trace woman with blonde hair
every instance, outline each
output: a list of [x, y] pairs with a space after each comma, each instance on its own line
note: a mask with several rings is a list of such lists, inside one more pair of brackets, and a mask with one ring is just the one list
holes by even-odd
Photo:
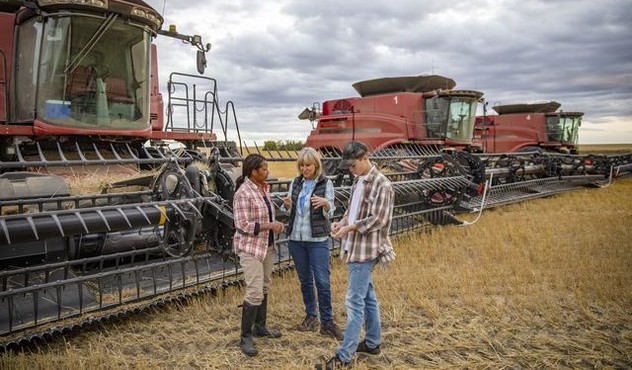
[[[297, 169], [300, 175], [293, 180], [290, 186], [288, 195], [284, 200], [284, 207], [291, 212], [288, 225], [289, 250], [295, 265], [300, 284], [306, 315], [298, 330], [305, 331], [315, 331], [318, 324], [317, 306], [320, 316], [320, 333], [342, 340], [343, 334], [334, 322], [331, 303], [330, 272], [330, 246], [331, 218], [335, 210], [334, 201], [334, 188], [332, 182], [323, 175], [322, 164], [318, 154], [313, 148], [307, 147], [300, 151], [297, 160]], [[317, 292], [317, 300], [314, 290], [315, 285]]]

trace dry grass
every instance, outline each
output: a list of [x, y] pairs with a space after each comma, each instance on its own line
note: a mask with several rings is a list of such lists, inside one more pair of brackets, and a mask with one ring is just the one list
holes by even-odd
[[[486, 211], [478, 223], [469, 227], [440, 227], [429, 233], [411, 233], [398, 236], [393, 240], [399, 257], [387, 272], [377, 270], [374, 275], [381, 305], [383, 334], [382, 355], [373, 357], [358, 355], [354, 361], [356, 368], [632, 368], [632, 188], [632, 180], [627, 179], [604, 189], [587, 189]], [[302, 333], [293, 329], [304, 316], [297, 279], [293, 271], [275, 279], [270, 295], [269, 324], [283, 330], [282, 339], [256, 339], [260, 355], [254, 358], [243, 356], [238, 346], [240, 312], [237, 307], [244, 292], [233, 288], [216, 297], [207, 296], [190, 300], [187, 304], [137, 316], [119, 323], [105, 325], [29, 354], [5, 354], [0, 357], [0, 368], [13, 369], [51, 368], [127, 368], [142, 369], [165, 368], [251, 368], [308, 369], [323, 356], [333, 355], [338, 342], [315, 333]], [[345, 322], [344, 295], [346, 287], [346, 268], [342, 262], [332, 261], [332, 284], [335, 316], [341, 325]]]
[[270, 177], [281, 179], [292, 179], [299, 175], [295, 162], [269, 162]]
[[579, 152], [582, 154], [605, 154], [624, 153], [628, 153], [632, 152], [632, 144], [583, 144], [579, 146]]

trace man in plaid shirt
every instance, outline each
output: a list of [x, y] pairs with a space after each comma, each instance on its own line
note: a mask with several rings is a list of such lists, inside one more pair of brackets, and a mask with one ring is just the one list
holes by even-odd
[[[374, 354], [380, 354], [381, 330], [379, 306], [371, 274], [374, 265], [381, 260], [394, 258], [394, 254], [389, 236], [394, 200], [394, 192], [390, 182], [369, 159], [367, 146], [360, 142], [353, 141], [346, 144], [343, 150], [343, 159], [339, 168], [349, 168], [356, 177], [352, 186], [350, 204], [342, 219], [337, 223], [332, 223], [332, 237], [343, 239], [341, 257], [348, 262], [348, 288], [346, 296], [347, 323], [343, 341], [332, 358], [327, 361], [324, 368], [329, 369], [349, 364], [355, 352]], [[365, 339], [359, 342], [362, 325], [365, 324]], [[322, 364], [315, 367], [322, 368]]]

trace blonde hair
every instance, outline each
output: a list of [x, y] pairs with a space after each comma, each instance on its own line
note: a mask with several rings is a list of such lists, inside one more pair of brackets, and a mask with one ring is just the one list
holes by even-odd
[[315, 174], [315, 178], [319, 178], [322, 173], [322, 164], [319, 156], [317, 151], [311, 147], [304, 147], [299, 153], [297, 159], [297, 169], [299, 173], [301, 173], [300, 166], [304, 164], [314, 164], [316, 168]]

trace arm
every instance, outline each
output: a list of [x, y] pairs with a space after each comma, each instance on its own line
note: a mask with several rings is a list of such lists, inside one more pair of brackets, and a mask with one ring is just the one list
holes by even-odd
[[394, 192], [391, 186], [385, 184], [381, 184], [374, 202], [370, 205], [369, 214], [366, 218], [356, 221], [355, 225], [357, 226], [356, 230], [362, 234], [387, 226], [392, 216], [394, 200]]
[[235, 193], [233, 204], [234, 224], [238, 233], [254, 236], [258, 235], [260, 230], [260, 226], [258, 222], [250, 221], [255, 217], [252, 207], [251, 208], [252, 202], [248, 193], [244, 191], [239, 191]]
[[283, 223], [275, 221], [271, 222], [261, 222], [256, 221], [257, 216], [255, 202], [260, 201], [255, 199], [247, 192], [238, 192], [235, 195], [233, 202], [234, 222], [236, 230], [242, 234], [253, 236], [257, 236], [261, 231], [272, 230], [277, 233], [281, 232], [283, 228]]
[[320, 197], [312, 194], [311, 199], [311, 206], [316, 208], [320, 207], [322, 208], [323, 216], [328, 219], [332, 217], [335, 209], [334, 200], [335, 195], [333, 185], [331, 181], [327, 180], [326, 184], [324, 197]]

